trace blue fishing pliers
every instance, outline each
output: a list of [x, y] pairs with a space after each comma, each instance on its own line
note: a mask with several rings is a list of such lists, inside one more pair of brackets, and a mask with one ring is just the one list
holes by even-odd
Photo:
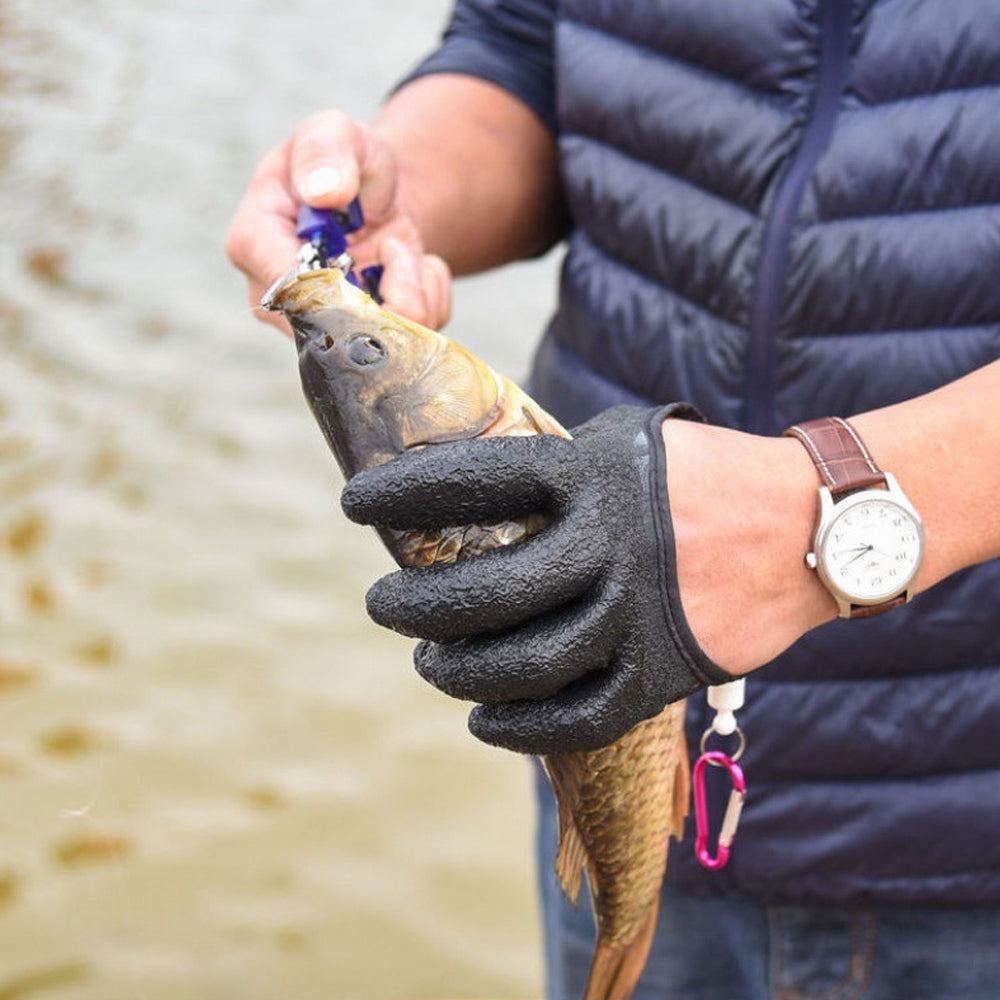
[[323, 268], [338, 268], [344, 273], [348, 281], [367, 293], [378, 303], [382, 302], [379, 287], [383, 269], [381, 265], [373, 265], [356, 272], [353, 259], [347, 251], [347, 235], [362, 228], [364, 220], [360, 202], [356, 197], [344, 210], [320, 209], [305, 205], [300, 208], [297, 221], [297, 234], [304, 242], [299, 252], [297, 266], [274, 282], [262, 300], [261, 307], [268, 309], [278, 289], [302, 273]]

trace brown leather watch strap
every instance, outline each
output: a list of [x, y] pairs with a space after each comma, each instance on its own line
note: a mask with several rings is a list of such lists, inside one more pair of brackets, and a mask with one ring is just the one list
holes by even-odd
[[904, 592], [879, 604], [873, 605], [863, 605], [851, 604], [850, 618], [855, 619], [872, 617], [897, 607], [902, 606], [907, 603], [907, 594]]
[[822, 479], [829, 488], [835, 500], [858, 490], [886, 485], [885, 476], [875, 463], [861, 439], [847, 421], [839, 417], [823, 417], [791, 426], [784, 433], [799, 439], [812, 458]]
[[[854, 428], [845, 420], [839, 417], [823, 417], [789, 427], [783, 434], [795, 437], [803, 444], [835, 501], [857, 490], [888, 487], [885, 475], [878, 467]], [[853, 618], [865, 618], [877, 615], [906, 603], [908, 595], [904, 592], [880, 603], [872, 605], [850, 604], [848, 613], [841, 616]]]

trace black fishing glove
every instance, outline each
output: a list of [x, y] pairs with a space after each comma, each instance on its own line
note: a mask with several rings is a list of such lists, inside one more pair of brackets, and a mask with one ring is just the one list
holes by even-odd
[[377, 623], [425, 640], [414, 653], [417, 670], [424, 678], [449, 695], [478, 702], [468, 721], [472, 734], [489, 743], [533, 754], [595, 749], [610, 744], [642, 720], [701, 687], [733, 679], [700, 651], [681, 610], [668, 501], [661, 423], [668, 415], [701, 419], [686, 403], [649, 411], [628, 406], [609, 410], [573, 431], [573, 441], [554, 436], [497, 437], [430, 446], [353, 477], [344, 490], [342, 504], [349, 519], [386, 528], [423, 529], [466, 524], [494, 524], [542, 511], [552, 520], [529, 540], [451, 564], [400, 570], [377, 581], [367, 595], [368, 612]]

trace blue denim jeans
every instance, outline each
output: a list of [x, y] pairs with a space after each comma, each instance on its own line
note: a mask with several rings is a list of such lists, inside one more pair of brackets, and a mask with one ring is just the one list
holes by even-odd
[[[831, 906], [766, 906], [742, 899], [699, 898], [666, 887], [663, 892], [656, 934], [646, 969], [633, 997], [639, 1000], [1000, 1000], [1000, 907], [937, 908], [933, 907], [842, 908]], [[539, 828], [540, 879], [546, 948], [547, 993], [550, 1000], [581, 1000], [593, 950], [594, 926], [585, 888], [577, 911], [561, 895], [553, 871], [556, 836], [555, 819], [547, 789], [543, 789]]]

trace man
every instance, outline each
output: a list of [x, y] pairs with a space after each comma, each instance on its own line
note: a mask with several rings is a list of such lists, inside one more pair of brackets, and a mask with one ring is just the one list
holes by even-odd
[[[591, 426], [572, 472], [610, 517], [623, 486], [605, 473], [636, 436], [666, 460], [663, 532], [619, 531], [639, 554], [620, 571], [628, 595], [646, 594], [659, 577], [676, 647], [650, 627], [646, 649], [611, 644], [572, 677], [535, 638], [561, 600], [566, 558], [536, 567], [552, 588], [501, 621], [489, 618], [506, 595], [457, 583], [430, 623], [418, 621], [423, 578], [410, 572], [376, 586], [372, 607], [380, 619], [436, 641], [421, 647], [420, 671], [445, 690], [483, 701], [469, 722], [481, 738], [531, 752], [596, 744], [691, 689], [771, 663], [748, 687], [746, 765], [753, 785], [734, 858], [724, 873], [706, 874], [675, 849], [651, 959], [638, 997], [994, 997], [1000, 980], [1000, 845], [989, 834], [1000, 818], [1000, 296], [1000, 133], [994, 109], [1000, 83], [1000, 6], [984, 0], [809, 1], [459, 1], [442, 46], [389, 100], [370, 130], [329, 111], [310, 118], [262, 162], [233, 221], [228, 252], [249, 277], [253, 302], [296, 250], [293, 221], [298, 202], [337, 207], [360, 193], [369, 223], [352, 250], [362, 264], [381, 260], [388, 305], [432, 326], [447, 320], [450, 277], [539, 252], [568, 235], [559, 309], [539, 348], [529, 387], [540, 403], [570, 426], [620, 402], [640, 407]], [[890, 471], [918, 513], [926, 541], [922, 560], [909, 549], [919, 527], [902, 518], [890, 553], [849, 529], [822, 576], [802, 558], [814, 548], [821, 483], [848, 497], [861, 479], [840, 483], [830, 469], [861, 469], [883, 491]], [[575, 915], [545, 886], [551, 993], [578, 996], [589, 956], [587, 914]], [[552, 681], [544, 692], [494, 684], [483, 699], [456, 650], [490, 646], [507, 681], [519, 655]], [[407, 477], [404, 471], [347, 491], [357, 516], [377, 520]], [[529, 455], [495, 475], [497, 503], [519, 474], [564, 477]], [[602, 637], [617, 633], [636, 601], [594, 600]], [[654, 407], [679, 399], [697, 405], [709, 422], [655, 419]], [[440, 469], [444, 508], [468, 510], [468, 487]], [[688, 709], [692, 746], [708, 722], [703, 699]], [[573, 589], [566, 642], [591, 606]], [[453, 627], [460, 592], [481, 623]], [[850, 429], [805, 427], [811, 419], [849, 416]], [[641, 576], [648, 555], [659, 569]]]

